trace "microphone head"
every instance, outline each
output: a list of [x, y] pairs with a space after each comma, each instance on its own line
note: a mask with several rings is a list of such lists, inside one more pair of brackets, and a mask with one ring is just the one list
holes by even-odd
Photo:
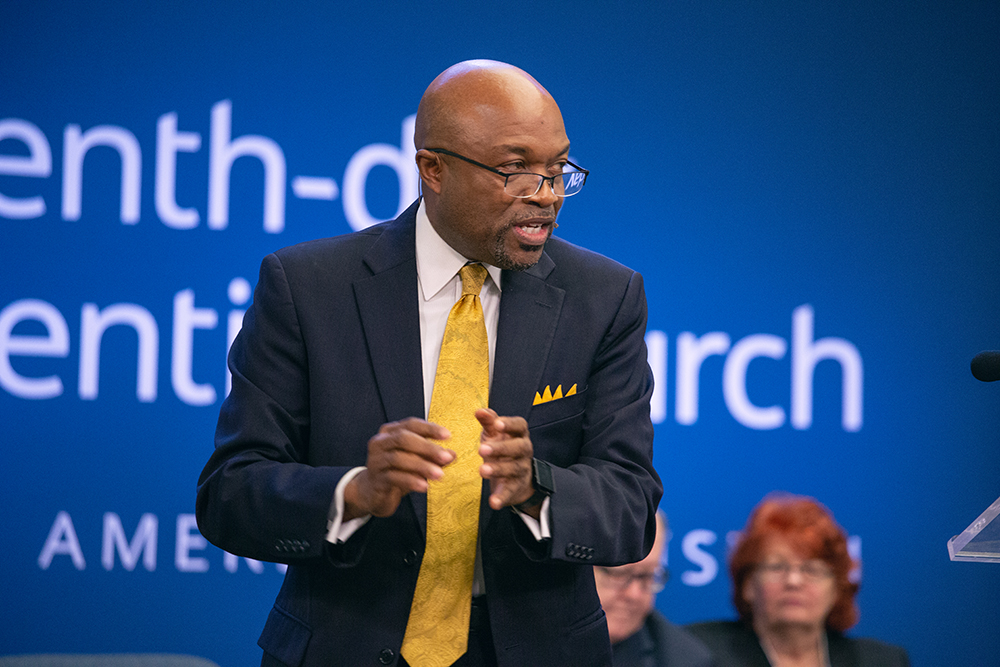
[[989, 382], [1000, 380], [1000, 351], [993, 350], [991, 351], [984, 351], [976, 355], [971, 362], [971, 371], [974, 377], [979, 380], [985, 382]]

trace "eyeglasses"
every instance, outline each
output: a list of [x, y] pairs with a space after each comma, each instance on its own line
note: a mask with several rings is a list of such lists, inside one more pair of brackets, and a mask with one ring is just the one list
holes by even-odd
[[642, 591], [649, 593], [658, 593], [663, 589], [669, 578], [669, 572], [663, 568], [658, 568], [652, 572], [640, 573], [632, 573], [615, 568], [597, 567], [595, 569], [601, 576], [606, 585], [617, 592], [627, 589], [634, 581], [639, 583]]
[[832, 570], [823, 560], [813, 559], [796, 565], [783, 561], [765, 562], [757, 565], [757, 570], [761, 576], [769, 580], [782, 581], [786, 579], [791, 572], [796, 571], [806, 580], [812, 582], [817, 582], [828, 579], [833, 576]]
[[553, 193], [558, 197], [569, 197], [580, 192], [584, 185], [589, 171], [567, 160], [563, 168], [563, 173], [553, 176], [548, 176], [532, 173], [507, 173], [446, 149], [428, 148], [428, 151], [455, 157], [483, 169], [504, 177], [504, 190], [506, 194], [518, 198], [530, 198], [539, 192], [544, 182], [548, 181]]

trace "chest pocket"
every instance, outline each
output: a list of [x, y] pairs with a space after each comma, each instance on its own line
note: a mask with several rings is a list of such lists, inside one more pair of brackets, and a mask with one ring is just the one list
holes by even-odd
[[540, 458], [556, 465], [565, 465], [576, 460], [582, 436], [582, 425], [588, 392], [584, 389], [576, 394], [532, 406], [527, 420], [530, 434], [536, 457]]

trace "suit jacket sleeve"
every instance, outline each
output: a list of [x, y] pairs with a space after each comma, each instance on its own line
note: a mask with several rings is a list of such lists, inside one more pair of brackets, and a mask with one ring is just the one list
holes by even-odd
[[651, 550], [655, 535], [655, 513], [662, 491], [660, 480], [653, 467], [653, 433], [649, 410], [653, 384], [644, 341], [647, 312], [641, 276], [636, 272], [629, 282], [613, 321], [601, 340], [593, 360], [593, 370], [587, 381], [586, 404], [582, 430], [583, 440], [578, 462], [554, 473], [558, 492], [551, 501], [554, 558], [575, 561], [583, 560], [602, 565], [616, 565], [640, 560]]
[[231, 392], [221, 410], [216, 433], [216, 449], [201, 475], [197, 500], [198, 527], [211, 542], [235, 554], [262, 560], [285, 562], [320, 556], [326, 547], [324, 538], [330, 504], [337, 481], [351, 466], [315, 466], [307, 463], [310, 424], [309, 405], [309, 371], [299, 316], [282, 263], [276, 255], [270, 255], [263, 261], [253, 303], [245, 316], [244, 325], [230, 352], [229, 363], [233, 379]]

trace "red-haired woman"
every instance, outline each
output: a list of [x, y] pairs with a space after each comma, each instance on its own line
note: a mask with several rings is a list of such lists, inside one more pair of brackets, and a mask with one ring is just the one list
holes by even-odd
[[754, 509], [730, 559], [730, 572], [733, 583], [733, 600], [741, 620], [700, 623], [687, 628], [712, 650], [719, 664], [734, 667], [784, 667], [788, 665], [807, 667], [904, 667], [910, 664], [904, 649], [874, 640], [846, 637], [842, 634], [856, 623], [858, 614], [854, 598], [859, 587], [848, 578], [854, 562], [848, 554], [846, 535], [826, 508], [812, 498], [772, 493]]

